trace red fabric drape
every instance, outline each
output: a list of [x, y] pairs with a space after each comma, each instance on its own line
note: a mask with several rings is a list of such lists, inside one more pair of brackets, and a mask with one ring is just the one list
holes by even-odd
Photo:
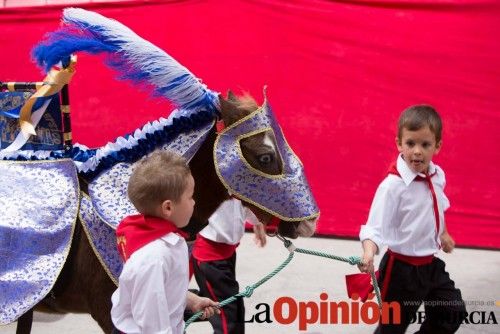
[[[447, 192], [452, 205], [446, 217], [448, 229], [460, 245], [500, 248], [500, 203], [498, 167], [500, 156], [496, 143], [500, 142], [500, 47], [497, 36], [500, 13], [500, 3], [494, 0], [384, 1], [255, 0], [249, 1], [210, 0], [204, 1], [138, 1], [119, 4], [92, 4], [84, 7], [121, 21], [142, 36], [164, 49], [199, 77], [212, 89], [224, 92], [228, 89], [248, 91], [262, 102], [261, 88], [267, 84], [269, 98], [290, 144], [302, 160], [322, 212], [318, 234], [357, 237], [360, 225], [365, 222], [374, 192], [397, 153], [394, 142], [396, 121], [401, 110], [414, 103], [430, 103], [437, 108], [444, 120], [444, 147], [435, 160], [447, 173]], [[113, 81], [114, 74], [96, 57], [81, 54], [70, 90], [74, 140], [90, 146], [97, 146], [133, 130], [146, 122], [167, 114], [171, 109], [167, 103], [152, 99], [127, 83]], [[55, 29], [59, 23], [61, 7], [6, 9], [0, 11], [0, 81], [40, 80], [43, 76], [30, 61], [29, 50], [48, 31]]]

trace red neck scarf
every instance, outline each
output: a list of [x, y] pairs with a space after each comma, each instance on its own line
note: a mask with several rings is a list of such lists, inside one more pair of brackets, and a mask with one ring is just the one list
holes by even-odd
[[[395, 161], [394, 164], [393, 162], [389, 168], [388, 173], [389, 174], [393, 174], [398, 176], [401, 177], [401, 176], [398, 170], [397, 169], [397, 164]], [[426, 177], [423, 177], [419, 175], [416, 176], [416, 180], [423, 181], [427, 180], [427, 178], [433, 177], [437, 172], [436, 170], [435, 172], [429, 175], [430, 174], [426, 174], [425, 173]]]
[[185, 238], [189, 235], [177, 227], [171, 222], [161, 218], [139, 214], [128, 216], [121, 221], [116, 230], [117, 242], [118, 250], [123, 260], [125, 261], [136, 251], [147, 244], [171, 232], [178, 233], [181, 237]]
[[400, 177], [401, 177], [401, 176], [398, 170], [397, 169], [397, 162], [393, 162], [390, 166], [388, 170], [388, 174], [391, 174], [396, 175]]

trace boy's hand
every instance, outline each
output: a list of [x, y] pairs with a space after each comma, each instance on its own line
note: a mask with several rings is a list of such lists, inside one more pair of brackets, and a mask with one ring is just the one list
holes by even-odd
[[254, 239], [255, 244], [259, 247], [264, 247], [266, 244], [266, 231], [265, 227], [262, 223], [258, 223], [258, 224], [253, 225]]
[[358, 267], [361, 272], [369, 273], [374, 271], [374, 256], [377, 252], [378, 251], [378, 247], [373, 241], [369, 239], [366, 239], [362, 241], [363, 250], [363, 254], [361, 258], [362, 263], [357, 265], [359, 266]]
[[196, 310], [192, 310], [196, 312], [203, 310], [203, 315], [202, 313], [201, 319], [205, 319], [209, 318], [215, 314], [220, 314], [221, 312], [219, 308], [219, 303], [215, 302], [212, 300], [208, 298], [203, 297], [199, 297], [199, 301], [196, 306]]
[[447, 231], [444, 231], [440, 237], [441, 243], [442, 248], [445, 253], [451, 253], [453, 250], [455, 246], [455, 242], [451, 236]]
[[362, 263], [358, 265], [358, 269], [362, 272], [369, 273], [374, 271], [374, 254], [373, 252], [365, 251], [362, 256], [361, 261], [362, 259]]
[[220, 314], [219, 303], [215, 302], [209, 298], [197, 296], [198, 295], [188, 292], [187, 299], [187, 308], [188, 308], [195, 313], [199, 311], [203, 311], [203, 316], [202, 314], [201, 319], [205, 319], [210, 317], [216, 314]]

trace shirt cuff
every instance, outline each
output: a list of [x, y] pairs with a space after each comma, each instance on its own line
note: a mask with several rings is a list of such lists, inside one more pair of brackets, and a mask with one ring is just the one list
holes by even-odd
[[378, 236], [378, 233], [371, 227], [367, 225], [362, 225], [361, 228], [359, 235], [360, 241], [363, 242], [363, 241], [368, 239], [374, 242], [377, 246], [377, 250], [376, 254], [378, 255], [382, 246], [383, 246], [382, 240], [380, 236]]

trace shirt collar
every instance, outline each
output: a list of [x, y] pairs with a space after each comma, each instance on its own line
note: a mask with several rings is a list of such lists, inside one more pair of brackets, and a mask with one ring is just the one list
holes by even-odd
[[[420, 176], [425, 178], [425, 174], [421, 173], [416, 173], [410, 169], [402, 157], [402, 155], [399, 155], [397, 160], [397, 164], [396, 166], [397, 170], [405, 184], [408, 186], [417, 176]], [[429, 174], [431, 175], [435, 173], [436, 171], [436, 167], [432, 161], [431, 161], [429, 165]]]
[[181, 238], [178, 234], [174, 232], [171, 232], [161, 237], [161, 239], [170, 244], [173, 245], [177, 244], [181, 239]]

